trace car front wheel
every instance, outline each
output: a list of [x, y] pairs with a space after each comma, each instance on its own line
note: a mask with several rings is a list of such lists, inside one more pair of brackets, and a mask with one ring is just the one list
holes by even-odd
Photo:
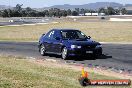
[[46, 50], [44, 45], [41, 45], [40, 49], [40, 53], [43, 57], [45, 54]]
[[64, 60], [68, 59], [68, 51], [66, 47], [65, 46], [62, 50], [62, 59]]
[[99, 54], [93, 54], [94, 58], [98, 59], [99, 58], [103, 55], [101, 53]]

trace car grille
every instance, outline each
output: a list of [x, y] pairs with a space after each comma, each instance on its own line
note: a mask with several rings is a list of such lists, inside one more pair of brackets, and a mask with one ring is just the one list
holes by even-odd
[[88, 49], [93, 49], [97, 46], [93, 45], [87, 45], [82, 47], [87, 50]]

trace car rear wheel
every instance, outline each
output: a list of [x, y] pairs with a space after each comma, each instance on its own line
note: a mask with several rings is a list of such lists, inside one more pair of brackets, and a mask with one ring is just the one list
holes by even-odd
[[66, 47], [65, 46], [62, 50], [62, 59], [64, 60], [68, 59], [68, 51]]
[[40, 49], [40, 53], [43, 57], [45, 54], [46, 50], [44, 45], [41, 45]]

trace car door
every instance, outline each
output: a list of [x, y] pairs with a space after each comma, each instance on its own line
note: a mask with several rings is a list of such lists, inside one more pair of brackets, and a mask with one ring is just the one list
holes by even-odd
[[62, 43], [61, 37], [59, 31], [55, 31], [53, 37], [52, 42], [53, 40], [52, 46], [53, 52], [57, 53], [61, 53]]
[[53, 43], [52, 39], [53, 37], [54, 31], [49, 31], [51, 32], [47, 33], [43, 42], [44, 46], [45, 44], [46, 52], [53, 52], [52, 47], [52, 43]]
[[50, 32], [48, 36], [48, 41], [47, 42], [48, 48], [48, 52], [54, 52], [55, 51], [53, 47], [54, 46], [53, 42], [54, 44], [54, 36], [53, 38], [54, 34], [55, 31], [54, 30]]
[[56, 31], [58, 30], [54, 30], [50, 32], [49, 33], [46, 37], [47, 38], [45, 42], [46, 51], [48, 52], [57, 53], [57, 54], [61, 52], [61, 49], [62, 45], [61, 40], [57, 40], [56, 37], [58, 37], [60, 38], [59, 34], [60, 36], [59, 32]]

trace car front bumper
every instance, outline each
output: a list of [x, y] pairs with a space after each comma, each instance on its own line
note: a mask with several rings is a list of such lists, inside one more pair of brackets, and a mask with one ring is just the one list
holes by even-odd
[[91, 54], [96, 55], [101, 55], [102, 53], [102, 48], [101, 47], [99, 48], [89, 49], [85, 50], [87, 49], [73, 49], [69, 48], [68, 51], [68, 55], [71, 56], [83, 56]]

